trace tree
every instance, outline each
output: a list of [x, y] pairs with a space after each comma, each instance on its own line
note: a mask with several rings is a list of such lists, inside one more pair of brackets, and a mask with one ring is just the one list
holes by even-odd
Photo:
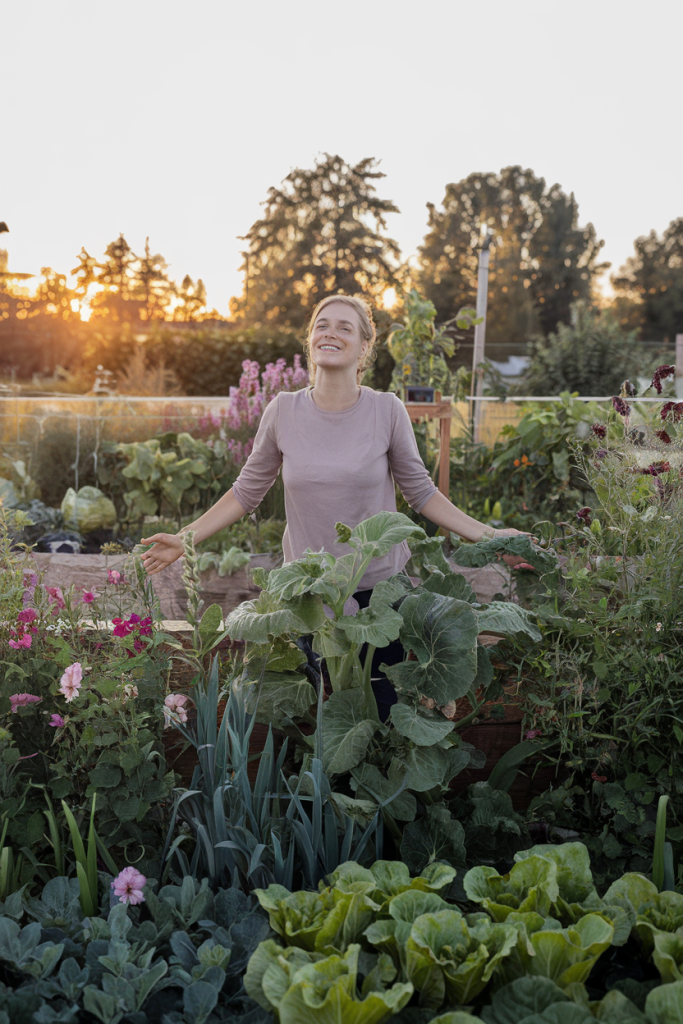
[[93, 308], [109, 314], [112, 320], [129, 321], [137, 319], [138, 308], [135, 301], [136, 279], [136, 265], [138, 258], [134, 253], [122, 233], [118, 238], [106, 247], [103, 263], [99, 265], [99, 273], [96, 279], [97, 283], [103, 286], [103, 291], [99, 292], [93, 297], [92, 304]]
[[611, 280], [618, 297], [633, 306], [631, 320], [636, 323], [642, 338], [673, 341], [676, 335], [683, 332], [683, 217], [671, 222], [660, 238], [653, 229], [648, 236], [640, 237], [634, 243], [635, 252]]
[[385, 175], [374, 169], [377, 162], [368, 157], [352, 167], [340, 157], [326, 154], [311, 170], [295, 169], [284, 180], [281, 187], [269, 189], [264, 216], [254, 223], [245, 237], [248, 247], [241, 270], [245, 272], [244, 295], [231, 301], [231, 312], [236, 317], [252, 323], [276, 320], [282, 325], [296, 328], [303, 325], [315, 304], [327, 293], [362, 294], [375, 302], [387, 287], [397, 284], [396, 272], [400, 257], [398, 244], [385, 235], [387, 214], [399, 211], [394, 203], [377, 197], [374, 182]]
[[196, 283], [186, 274], [177, 293], [180, 303], [176, 308], [174, 318], [181, 321], [194, 322], [200, 319], [200, 312], [206, 308], [206, 289], [202, 280], [198, 279]]
[[435, 305], [441, 320], [453, 317], [461, 306], [473, 305], [476, 299], [478, 252], [483, 224], [492, 236], [487, 341], [525, 342], [536, 331], [549, 332], [560, 322], [569, 323], [571, 303], [591, 297], [595, 275], [608, 265], [596, 262], [603, 242], [597, 240], [593, 226], [578, 227], [578, 206], [573, 194], [567, 195], [557, 184], [548, 188], [544, 179], [516, 165], [491, 174], [474, 173], [456, 184], [448, 184], [441, 211], [429, 202], [429, 229], [420, 250], [419, 281], [422, 289]]
[[168, 276], [168, 266], [164, 258], [159, 254], [151, 254], [148, 237], [147, 236], [145, 246], [145, 255], [136, 259], [134, 283], [134, 293], [139, 304], [140, 315], [142, 319], [148, 321], [165, 318], [174, 290], [173, 286]]
[[576, 392], [583, 396], [601, 396], [618, 395], [621, 385], [626, 378], [635, 378], [639, 371], [640, 351], [635, 339], [635, 332], [626, 333], [610, 311], [598, 312], [587, 303], [579, 302], [573, 308], [571, 325], [560, 323], [556, 333], [550, 333], [547, 339], [537, 338], [531, 346], [531, 363], [519, 388], [523, 394], [555, 396], [563, 391]]

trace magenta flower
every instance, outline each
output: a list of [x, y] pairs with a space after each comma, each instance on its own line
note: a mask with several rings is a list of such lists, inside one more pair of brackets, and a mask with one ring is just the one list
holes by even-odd
[[80, 662], [76, 662], [69, 666], [65, 671], [61, 677], [59, 691], [63, 694], [67, 702], [71, 702], [77, 696], [82, 684], [82, 666]]
[[525, 735], [525, 739], [532, 740], [542, 735], [541, 730], [537, 729], [529, 729]]
[[55, 604], [59, 610], [66, 608], [63, 595], [61, 588], [57, 586], [58, 587], [49, 587], [45, 588], [50, 602]]
[[122, 870], [116, 878], [111, 883], [111, 887], [121, 903], [135, 905], [145, 901], [143, 890], [148, 879], [132, 866], [128, 866]]
[[88, 604], [93, 603], [96, 599], [96, 594], [93, 592], [84, 590], [82, 600], [84, 604]]
[[597, 423], [592, 424], [591, 430], [594, 436], [604, 439], [606, 436], [606, 429], [605, 425], [595, 422]]
[[9, 697], [12, 713], [16, 713], [18, 708], [23, 706], [27, 706], [38, 703], [42, 701], [41, 697], [25, 693], [14, 694]]
[[32, 637], [30, 633], [25, 633], [16, 640], [13, 639], [9, 640], [9, 646], [14, 649], [30, 649], [32, 642]]
[[50, 720], [48, 724], [50, 727], [57, 728], [61, 728], [65, 726], [66, 720], [60, 715], [56, 713], [53, 713]]
[[38, 613], [32, 608], [25, 608], [17, 614], [17, 621], [26, 624], [30, 624], [39, 618]]
[[126, 583], [124, 575], [116, 570], [108, 569], [108, 582], [115, 585], [122, 585]]

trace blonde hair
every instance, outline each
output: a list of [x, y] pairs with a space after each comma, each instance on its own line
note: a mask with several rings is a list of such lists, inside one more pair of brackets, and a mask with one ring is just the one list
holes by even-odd
[[316, 320], [322, 310], [327, 306], [333, 303], [342, 303], [353, 309], [356, 313], [359, 321], [361, 338], [366, 344], [366, 349], [358, 363], [357, 378], [358, 384], [375, 358], [376, 328], [373, 321], [371, 308], [365, 299], [339, 294], [337, 295], [328, 295], [319, 302], [313, 311], [309, 324], [305, 346], [309, 372], [309, 379], [311, 384], [315, 384], [316, 368], [311, 356], [311, 338]]

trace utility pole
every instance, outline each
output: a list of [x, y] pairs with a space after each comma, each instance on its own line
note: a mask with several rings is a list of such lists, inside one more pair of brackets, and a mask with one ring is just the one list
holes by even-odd
[[485, 357], [485, 336], [487, 305], [490, 250], [491, 238], [487, 231], [479, 253], [478, 276], [478, 282], [476, 308], [477, 319], [482, 319], [475, 327], [473, 358], [472, 389], [473, 403], [473, 439], [476, 444], [480, 439], [480, 427], [482, 412], [482, 402], [476, 399], [481, 399], [483, 391], [483, 373], [481, 366]]

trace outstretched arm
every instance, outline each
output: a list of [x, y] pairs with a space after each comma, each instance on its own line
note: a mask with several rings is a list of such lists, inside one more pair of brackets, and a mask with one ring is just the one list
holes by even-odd
[[[437, 491], [432, 496], [420, 510], [420, 514], [427, 518], [436, 525], [457, 535], [468, 541], [476, 542], [486, 538], [518, 536], [524, 532], [513, 528], [497, 529], [482, 523], [463, 512], [449, 501], [441, 492]], [[503, 559], [508, 565], [513, 566], [522, 563], [524, 559], [511, 555], [504, 555]]]
[[183, 553], [183, 535], [194, 530], [196, 543], [208, 538], [220, 530], [232, 525], [242, 517], [246, 511], [235, 497], [232, 488], [194, 522], [186, 526], [177, 534], [155, 534], [151, 537], [142, 539], [140, 543], [153, 546], [142, 555], [142, 562], [148, 574], [153, 575], [161, 571], [178, 559]]

